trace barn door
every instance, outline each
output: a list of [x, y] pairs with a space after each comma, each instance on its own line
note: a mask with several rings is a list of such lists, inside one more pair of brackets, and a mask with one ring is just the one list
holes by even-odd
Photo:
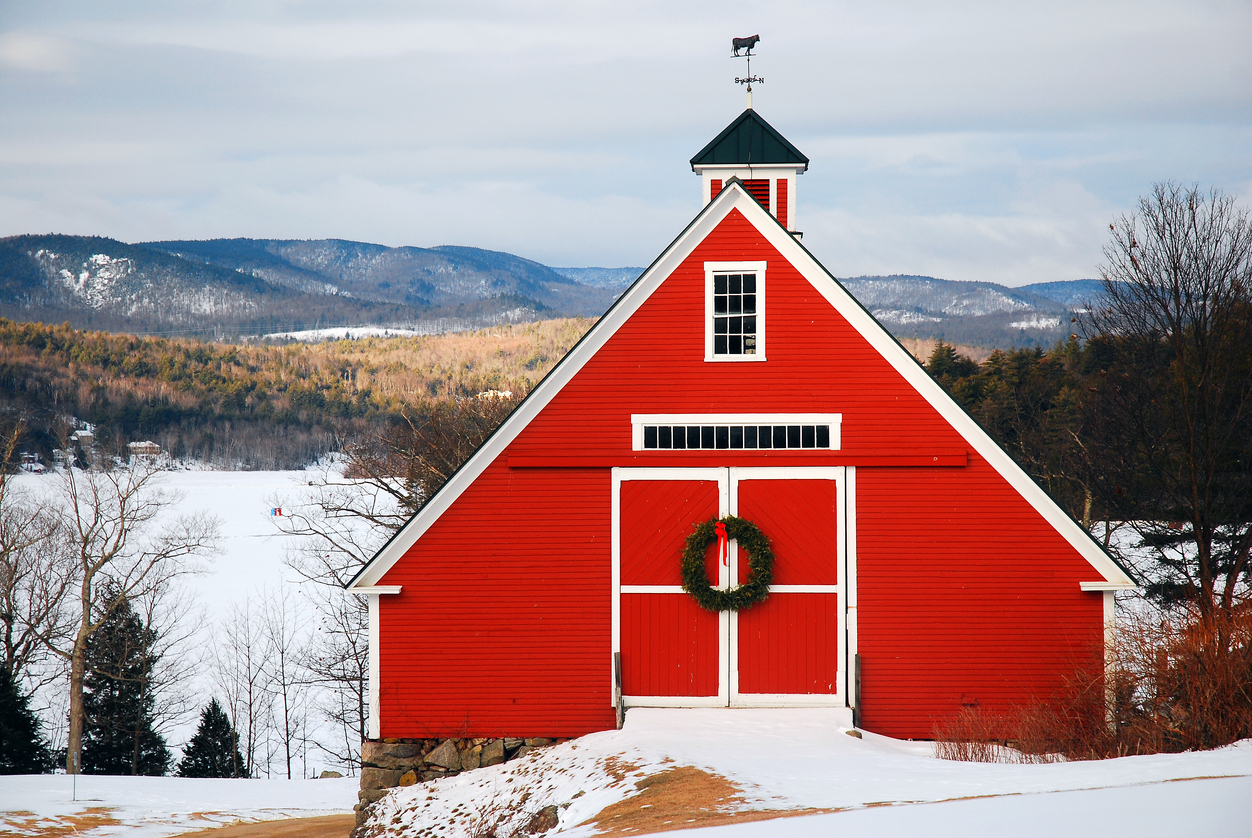
[[[614, 651], [621, 651], [621, 687], [627, 706], [845, 706], [846, 665], [844, 578], [847, 573], [845, 557], [843, 468], [752, 469], [721, 468], [717, 469], [614, 469]], [[771, 540], [776, 555], [774, 580], [769, 600], [741, 613], [712, 614], [701, 609], [681, 588], [680, 558], [684, 540], [698, 522], [729, 513], [753, 520]], [[710, 552], [705, 571], [721, 587], [733, 586], [748, 575], [746, 556], [723, 565]]]
[[[750, 609], [729, 616], [734, 665], [731, 669], [730, 704], [737, 706], [823, 705], [842, 702], [845, 640], [845, 605], [840, 584], [845, 573], [843, 526], [844, 493], [842, 469], [731, 469], [731, 513], [754, 522], [769, 538], [776, 557], [770, 598]], [[747, 556], [740, 554], [731, 582], [737, 584], [748, 576]]]
[[[728, 477], [726, 469], [634, 470], [615, 484], [618, 495], [616, 530], [619, 559], [618, 634], [620, 639], [622, 692], [629, 702], [661, 706], [726, 705], [725, 661], [728, 653], [726, 616], [705, 612], [681, 589], [680, 548], [695, 524], [726, 512]], [[730, 572], [714, 560], [707, 567], [711, 574]]]

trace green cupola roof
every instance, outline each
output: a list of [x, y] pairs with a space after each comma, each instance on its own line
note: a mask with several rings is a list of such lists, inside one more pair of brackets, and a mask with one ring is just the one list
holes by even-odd
[[695, 156], [690, 161], [693, 168], [703, 165], [738, 165], [793, 164], [807, 170], [809, 159], [752, 109], [748, 108]]

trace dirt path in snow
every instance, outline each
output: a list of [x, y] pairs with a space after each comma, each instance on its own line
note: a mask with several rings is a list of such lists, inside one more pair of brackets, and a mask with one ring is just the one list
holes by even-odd
[[181, 834], [175, 838], [347, 838], [354, 826], [355, 818], [350, 814], [285, 819], [236, 824]]

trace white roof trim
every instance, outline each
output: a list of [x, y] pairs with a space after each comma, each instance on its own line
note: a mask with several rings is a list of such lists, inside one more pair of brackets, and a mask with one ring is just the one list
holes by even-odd
[[350, 592], [357, 594], [366, 595], [372, 594], [377, 595], [395, 595], [401, 592], [402, 586], [397, 585], [377, 586], [360, 586], [354, 585], [349, 588]]
[[402, 527], [348, 585], [351, 590], [374, 586], [425, 532], [506, 448], [733, 209], [738, 209], [760, 233], [944, 419], [1088, 561], [1105, 582], [1130, 589], [1136, 584], [1056, 502], [927, 374], [914, 358], [836, 281], [833, 276], [736, 181], [731, 181], [708, 205], [545, 378], [502, 425], [407, 524]]

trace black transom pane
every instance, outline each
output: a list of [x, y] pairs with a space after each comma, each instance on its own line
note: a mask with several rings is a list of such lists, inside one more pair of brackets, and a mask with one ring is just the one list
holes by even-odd
[[701, 442], [700, 447], [704, 449], [712, 449], [715, 447], [714, 440], [714, 426], [701, 426]]
[[665, 449], [673, 448], [672, 430], [672, 426], [661, 426], [659, 429], [658, 447]]
[[725, 426], [716, 426], [715, 431], [716, 448], [725, 449], [729, 448], [729, 428]]
[[831, 441], [830, 438], [830, 427], [827, 425], [818, 425], [816, 428], [816, 447], [821, 448], [830, 448]]
[[755, 354], [757, 342], [756, 320], [755, 316], [743, 317], [743, 314], [753, 315], [757, 312], [756, 301], [756, 274], [727, 274], [714, 276], [713, 322], [714, 345], [713, 349], [714, 355], [746, 355]]
[[644, 449], [653, 449], [657, 447], [658, 429], [654, 426], [644, 426]]

